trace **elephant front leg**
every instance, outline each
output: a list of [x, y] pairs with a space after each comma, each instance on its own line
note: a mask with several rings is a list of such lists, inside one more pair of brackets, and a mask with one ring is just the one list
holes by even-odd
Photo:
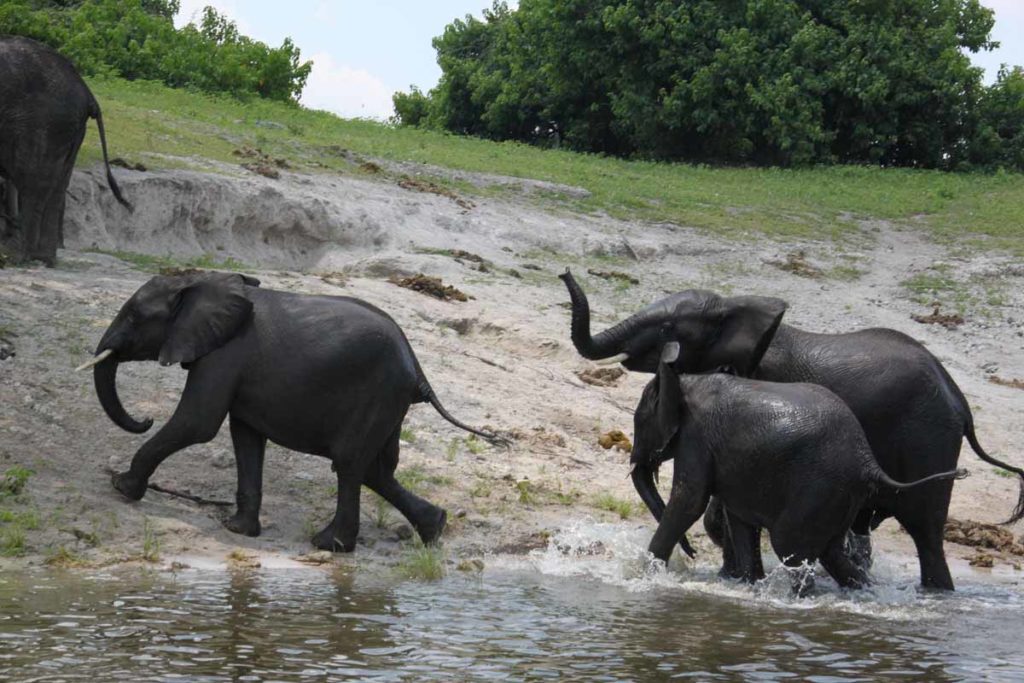
[[677, 462], [676, 475], [669, 500], [655, 534], [650, 543], [649, 550], [655, 557], [667, 563], [676, 544], [681, 542], [686, 532], [702, 515], [708, 504], [710, 493], [706, 484], [700, 476], [678, 476], [682, 471]]
[[364, 472], [354, 470], [352, 466], [344, 467], [336, 457], [334, 463], [338, 479], [336, 513], [332, 521], [312, 538], [312, 543], [316, 548], [333, 552], [352, 552], [355, 548], [360, 523], [359, 512], [360, 491]]
[[184, 391], [175, 412], [168, 422], [135, 453], [128, 471], [113, 475], [112, 482], [114, 488], [131, 500], [140, 500], [144, 495], [150, 478], [160, 464], [170, 455], [189, 446], [210, 441], [215, 437], [227, 413], [232, 390], [231, 383], [219, 377], [202, 377], [194, 370], [189, 374]]
[[261, 525], [259, 519], [262, 497], [262, 479], [265, 449], [267, 438], [237, 418], [233, 416], [230, 419], [230, 429], [235, 453], [237, 474], [236, 513], [224, 522], [224, 526], [232, 532], [253, 537], [261, 535]]

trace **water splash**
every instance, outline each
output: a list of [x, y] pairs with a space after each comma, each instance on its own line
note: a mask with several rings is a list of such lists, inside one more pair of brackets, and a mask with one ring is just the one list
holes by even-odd
[[958, 592], [951, 595], [921, 591], [918, 586], [917, 563], [877, 554], [872, 572], [875, 584], [863, 590], [843, 590], [818, 566], [814, 571], [814, 587], [803, 597], [794, 596], [792, 570], [781, 564], [769, 550], [763, 553], [767, 577], [753, 585], [718, 577], [720, 553], [704, 551], [693, 561], [676, 552], [667, 567], [646, 551], [651, 532], [648, 524], [624, 523], [605, 523], [586, 518], [574, 522], [555, 533], [546, 548], [534, 551], [526, 557], [493, 557], [487, 564], [493, 569], [532, 570], [548, 576], [589, 578], [633, 592], [665, 590], [684, 591], [787, 610], [825, 610], [895, 621], [939, 619], [951, 609], [968, 612], [980, 609], [1020, 609], [1024, 604], [1024, 593], [1013, 587], [961, 582]]

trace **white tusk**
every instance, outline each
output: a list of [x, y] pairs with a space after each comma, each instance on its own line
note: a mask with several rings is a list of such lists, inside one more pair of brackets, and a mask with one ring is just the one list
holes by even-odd
[[601, 366], [614, 365], [614, 364], [623, 362], [629, 358], [629, 354], [625, 353], [621, 353], [614, 356], [604, 359], [595, 360], [594, 363]]
[[113, 349], [108, 348], [98, 354], [93, 358], [74, 369], [77, 372], [93, 367], [106, 359], [114, 353]]

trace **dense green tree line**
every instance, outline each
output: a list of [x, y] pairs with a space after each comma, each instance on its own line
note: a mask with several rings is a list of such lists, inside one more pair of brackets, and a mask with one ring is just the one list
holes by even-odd
[[198, 26], [191, 24], [177, 30], [172, 21], [179, 8], [179, 0], [3, 0], [0, 4], [0, 33], [29, 36], [53, 46], [73, 61], [81, 72], [87, 74], [110, 73], [129, 79], [159, 80], [173, 87], [190, 87], [209, 92], [222, 92], [241, 97], [255, 95], [274, 100], [293, 101], [299, 98], [311, 69], [311, 62], [301, 62], [299, 49], [288, 38], [277, 49], [238, 33], [236, 25], [210, 7], [206, 7]]
[[482, 19], [454, 20], [434, 42], [443, 75], [434, 91], [396, 93], [394, 100], [398, 121], [501, 140], [510, 139], [616, 155], [726, 163], [797, 165], [817, 163], [859, 163], [953, 169], [1024, 164], [1024, 78], [1020, 70], [1004, 70], [988, 89], [965, 52], [992, 48], [993, 14], [976, 0], [521, 0], [516, 11], [497, 1]]

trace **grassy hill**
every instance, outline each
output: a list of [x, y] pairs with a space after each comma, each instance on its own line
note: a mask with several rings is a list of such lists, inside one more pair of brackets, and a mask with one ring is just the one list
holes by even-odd
[[[709, 167], [622, 160], [560, 151], [546, 151], [515, 143], [498, 143], [359, 120], [343, 120], [334, 115], [261, 100], [246, 102], [171, 89], [155, 83], [96, 78], [89, 83], [103, 108], [111, 154], [152, 167], [202, 166], [202, 158], [239, 164], [235, 151], [244, 147], [259, 148], [301, 170], [315, 172], [370, 173], [352, 161], [352, 155], [432, 164], [453, 169], [525, 177], [582, 187], [592, 193], [586, 200], [555, 196], [544, 199], [575, 211], [602, 212], [618, 217], [693, 226], [734, 237], [755, 234], [831, 239], [857, 234], [857, 220], [880, 219], [929, 231], [937, 240], [969, 249], [1004, 249], [1024, 256], [1024, 175], [1012, 173], [966, 174], [843, 166], [796, 170]], [[101, 158], [95, 126], [90, 126], [79, 163], [90, 164]], [[499, 192], [503, 190], [474, 188], [467, 185], [459, 188], [462, 193]]]

